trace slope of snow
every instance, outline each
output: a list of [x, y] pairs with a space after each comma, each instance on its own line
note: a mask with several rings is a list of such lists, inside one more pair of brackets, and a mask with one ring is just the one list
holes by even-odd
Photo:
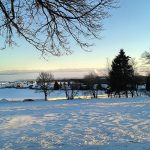
[[0, 150], [16, 149], [31, 150], [35, 149], [38, 150], [44, 149], [69, 150], [75, 149], [80, 150], [92, 150], [90, 149], [99, 150], [130, 150], [134, 149], [139, 150], [150, 150], [150, 97], [136, 97], [136, 98], [109, 99], [75, 100], [69, 101], [65, 100], [59, 101], [51, 101], [43, 102], [45, 101], [29, 102], [4, 102], [0, 103]]

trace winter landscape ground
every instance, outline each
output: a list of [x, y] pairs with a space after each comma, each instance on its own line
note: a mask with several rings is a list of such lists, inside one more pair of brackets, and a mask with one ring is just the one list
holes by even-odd
[[131, 150], [135, 149], [138, 150], [150, 150], [150, 98], [145, 96], [141, 97], [129, 98], [128, 99], [124, 98], [118, 99], [113, 98], [111, 99], [105, 98], [86, 100], [79, 100], [81, 99], [71, 100], [44, 101], [24, 102], [0, 102], [0, 150], [10, 150], [14, 149], [17, 150], [21, 149], [26, 150], [31, 150], [35, 149], [38, 150], [45, 149], [70, 150], [74, 149], [81, 150]]

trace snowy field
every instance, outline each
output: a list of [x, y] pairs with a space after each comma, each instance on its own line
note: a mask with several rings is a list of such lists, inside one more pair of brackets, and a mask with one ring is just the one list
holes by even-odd
[[[4, 100], [4, 99], [8, 101], [24, 101], [22, 100], [27, 99], [40, 100], [44, 98], [44, 94], [38, 90], [30, 89], [23, 89], [7, 88], [3, 88], [5, 89], [0, 89], [0, 102]], [[65, 91], [64, 90], [60, 90], [56, 91], [54, 90], [48, 95], [48, 99], [51, 100], [66, 99], [65, 95]], [[84, 98], [91, 97], [90, 95], [89, 97], [89, 92], [85, 91], [78, 91], [78, 93], [76, 97], [77, 98]], [[107, 95], [103, 92], [105, 91], [100, 91], [98, 93], [100, 98], [101, 97], [107, 97]]]
[[[7, 99], [9, 101], [23, 101], [25, 99], [34, 99], [34, 100], [38, 99], [42, 99], [44, 98], [44, 94], [43, 93], [38, 91], [39, 90], [29, 89], [23, 89], [7, 88], [3, 88], [5, 89], [0, 89], [0, 102], [2, 98], [3, 99]], [[63, 92], [56, 91], [52, 92], [49, 96], [49, 98], [64, 97], [65, 97], [65, 93]]]
[[27, 102], [0, 102], [0, 150], [43, 150], [41, 149], [47, 150], [51, 149], [58, 150], [74, 150], [72, 149], [81, 150], [150, 150], [150, 97], [139, 97], [135, 98], [124, 99], [126, 98], [119, 99], [75, 100], [66, 101], [68, 100], [51, 101], [43, 102], [45, 101]]

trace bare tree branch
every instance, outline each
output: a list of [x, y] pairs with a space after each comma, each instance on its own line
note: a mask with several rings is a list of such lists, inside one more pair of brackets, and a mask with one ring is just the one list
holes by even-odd
[[37, 49], [42, 52], [43, 55], [49, 53], [53, 55], [58, 56], [65, 54], [69, 54], [72, 53], [71, 48], [71, 41], [74, 40], [81, 48], [85, 48], [91, 46], [90, 39], [91, 37], [98, 38], [99, 34], [102, 29], [102, 20], [108, 16], [108, 12], [109, 8], [117, 6], [117, 0], [29, 0], [31, 1], [25, 0], [10, 0], [6, 1], [0, 0], [0, 38], [3, 38], [4, 42], [4, 47], [9, 46], [16, 44], [15, 40], [17, 35], [23, 38]]

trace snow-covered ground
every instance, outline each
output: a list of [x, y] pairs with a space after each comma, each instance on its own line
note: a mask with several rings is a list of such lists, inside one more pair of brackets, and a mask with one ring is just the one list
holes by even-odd
[[[0, 102], [4, 100], [4, 99], [8, 101], [23, 101], [25, 99], [31, 99], [35, 100], [42, 99], [44, 98], [44, 94], [38, 90], [30, 89], [23, 89], [7, 88], [3, 88], [5, 89], [0, 89]], [[65, 91], [61, 90], [56, 91], [54, 90], [48, 95], [48, 99], [50, 100], [65, 99], [66, 99], [65, 95]], [[89, 92], [85, 91], [78, 91], [78, 93], [76, 97], [77, 98], [88, 98], [89, 96]], [[99, 91], [99, 97], [107, 97], [107, 95], [103, 92], [105, 91]]]
[[135, 98], [110, 99], [74, 100], [67, 101], [67, 100], [52, 101], [20, 102], [0, 102], [0, 150], [39, 150], [43, 149], [66, 150], [92, 150], [90, 149], [99, 150], [150, 150], [150, 97], [137, 97]]

